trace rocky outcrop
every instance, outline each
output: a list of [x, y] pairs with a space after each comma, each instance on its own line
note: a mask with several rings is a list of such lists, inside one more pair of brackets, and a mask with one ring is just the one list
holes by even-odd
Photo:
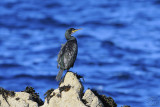
[[101, 100], [89, 89], [87, 90], [85, 91], [87, 92], [85, 92], [83, 97], [82, 98], [85, 102], [86, 100], [86, 105], [90, 107], [104, 107], [104, 106]]
[[77, 79], [76, 75], [74, 73], [70, 72], [68, 72], [65, 76], [63, 82], [60, 83], [59, 88], [55, 90], [51, 93], [49, 98], [51, 99], [48, 102], [48, 96], [45, 100], [45, 102], [43, 106], [41, 107], [86, 107], [84, 103], [81, 100], [82, 95], [83, 91], [83, 87], [81, 83], [80, 81], [79, 83], [79, 79]]
[[38, 106], [43, 105], [43, 101], [39, 98], [39, 96], [32, 87], [26, 87], [26, 89], [24, 91], [20, 92], [15, 92], [6, 90], [2, 88], [0, 88], [0, 107], [40, 107]]
[[81, 77], [76, 74], [71, 72], [67, 72], [65, 76], [61, 82], [60, 83], [59, 87], [56, 89], [55, 90], [53, 89], [48, 90], [45, 94], [45, 101], [43, 105], [43, 101], [39, 98], [39, 96], [32, 87], [26, 87], [26, 89], [22, 92], [18, 92], [8, 91], [2, 88], [0, 88], [0, 107], [116, 107], [117, 105], [111, 97], [107, 97], [103, 95], [99, 95], [96, 91], [89, 89], [84, 92], [83, 94], [84, 88], [82, 84], [79, 79]]

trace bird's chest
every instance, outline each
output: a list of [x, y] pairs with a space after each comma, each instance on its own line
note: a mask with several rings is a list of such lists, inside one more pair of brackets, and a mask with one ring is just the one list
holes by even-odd
[[68, 52], [68, 54], [69, 54], [76, 51], [77, 49], [77, 43], [75, 42], [69, 42], [66, 46], [65, 50], [66, 48], [66, 52]]

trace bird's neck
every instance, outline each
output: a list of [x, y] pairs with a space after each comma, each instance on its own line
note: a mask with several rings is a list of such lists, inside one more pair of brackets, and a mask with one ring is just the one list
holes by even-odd
[[74, 40], [77, 39], [73, 36], [72, 36], [68, 33], [66, 33], [65, 36], [66, 40]]

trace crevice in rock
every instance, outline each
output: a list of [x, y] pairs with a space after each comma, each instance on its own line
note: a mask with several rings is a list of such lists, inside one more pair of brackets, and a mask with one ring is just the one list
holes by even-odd
[[[49, 90], [44, 94], [46, 100], [47, 97], [47, 103], [49, 103], [49, 101], [55, 94], [53, 91], [54, 91], [54, 89], [52, 88]], [[54, 95], [51, 95], [52, 93], [53, 92], [53, 94]]]
[[7, 96], [14, 97], [15, 96], [15, 92], [14, 91], [10, 91], [3, 89], [5, 88], [0, 87], [0, 95], [2, 95], [2, 96], [9, 106], [10, 106], [10, 105], [7, 99], [9, 97]]

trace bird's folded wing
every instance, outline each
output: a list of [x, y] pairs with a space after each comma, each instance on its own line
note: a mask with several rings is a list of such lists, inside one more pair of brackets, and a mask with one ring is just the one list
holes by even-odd
[[63, 55], [65, 50], [64, 45], [65, 47], [65, 44], [61, 44], [61, 49], [58, 55], [57, 63], [58, 62], [57, 68], [58, 66], [59, 68], [60, 59]]

